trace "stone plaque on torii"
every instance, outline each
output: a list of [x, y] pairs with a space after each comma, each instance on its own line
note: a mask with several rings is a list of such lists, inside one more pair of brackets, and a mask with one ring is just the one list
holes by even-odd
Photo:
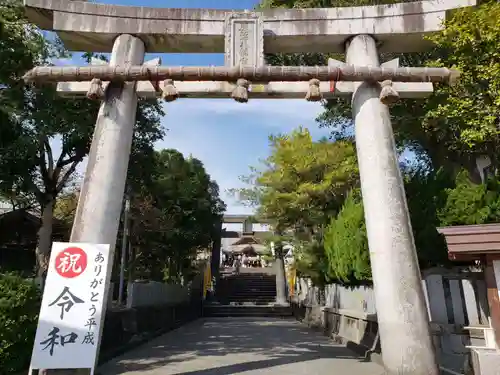
[[[162, 95], [169, 101], [181, 97], [232, 97], [241, 103], [253, 98], [304, 98], [315, 101], [339, 95], [351, 96], [358, 158], [383, 359], [388, 374], [415, 375], [435, 375], [439, 373], [433, 347], [402, 179], [399, 169], [387, 103], [402, 98], [422, 98], [432, 93], [432, 82], [450, 82], [457, 73], [444, 68], [400, 68], [397, 59], [383, 64], [379, 62], [379, 52], [401, 53], [425, 50], [430, 45], [421, 36], [441, 30], [447, 10], [476, 4], [474, 0], [430, 1], [378, 6], [319, 9], [277, 9], [258, 12], [237, 12], [199, 9], [169, 9], [115, 6], [63, 0], [25, 0], [28, 17], [43, 28], [56, 31], [69, 50], [112, 53], [109, 65], [93, 59], [93, 66], [77, 68], [69, 67], [36, 68], [25, 75], [28, 81], [59, 81], [58, 91], [65, 95], [98, 97], [103, 100], [99, 113], [82, 190], [71, 236], [71, 242], [109, 243], [114, 249], [131, 144], [138, 96], [151, 97]], [[226, 52], [226, 67], [161, 67], [158, 60], [143, 64], [144, 53], [175, 52]], [[268, 67], [264, 65], [264, 53], [317, 52], [346, 53], [346, 63], [330, 60], [328, 67]]]

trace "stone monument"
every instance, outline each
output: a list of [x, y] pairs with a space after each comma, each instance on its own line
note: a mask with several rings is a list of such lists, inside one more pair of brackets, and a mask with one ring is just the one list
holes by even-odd
[[[130, 150], [138, 96], [163, 96], [169, 101], [182, 97], [232, 97], [241, 103], [253, 98], [290, 98], [305, 97], [310, 101], [340, 95], [351, 96], [362, 191], [372, 267], [383, 361], [389, 375], [435, 375], [439, 373], [433, 348], [403, 184], [398, 164], [389, 112], [386, 104], [398, 99], [424, 97], [432, 92], [432, 82], [447, 82], [453, 73], [445, 69], [398, 68], [398, 60], [380, 64], [380, 52], [404, 53], [425, 50], [429, 44], [422, 36], [441, 30], [448, 10], [475, 5], [475, 0], [424, 1], [390, 5], [319, 9], [276, 9], [259, 12], [235, 12], [220, 10], [151, 8], [104, 5], [79, 1], [53, 0], [24, 0], [28, 17], [42, 28], [56, 31], [70, 51], [113, 52], [109, 66], [96, 65], [86, 68], [39, 68], [27, 74], [26, 79], [59, 81], [59, 93], [69, 96], [86, 95], [103, 99], [98, 116], [87, 169], [70, 241], [115, 244]], [[179, 52], [226, 52], [226, 68], [166, 68], [143, 64], [144, 52], [158, 53]], [[329, 67], [264, 67], [264, 53], [327, 52], [345, 53], [346, 63], [330, 60]], [[165, 80], [161, 90], [159, 80]]]

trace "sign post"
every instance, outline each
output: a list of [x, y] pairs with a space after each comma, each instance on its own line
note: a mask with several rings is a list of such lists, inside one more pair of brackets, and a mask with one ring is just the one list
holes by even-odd
[[107, 272], [110, 250], [110, 245], [99, 244], [67, 243], [55, 242], [52, 247], [50, 260], [31, 360], [30, 369], [67, 369], [88, 368], [93, 375], [97, 356], [97, 351], [102, 329], [102, 314], [106, 301], [104, 297], [104, 290], [109, 287], [111, 274]]

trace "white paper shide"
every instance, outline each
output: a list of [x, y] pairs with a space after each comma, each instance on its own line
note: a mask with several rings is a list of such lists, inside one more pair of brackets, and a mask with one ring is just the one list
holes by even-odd
[[55, 242], [52, 248], [48, 272], [46, 280], [36, 335], [32, 354], [31, 369], [93, 368], [96, 360], [105, 288], [109, 285], [110, 277], [107, 272], [110, 252], [109, 245], [74, 243], [65, 243]]

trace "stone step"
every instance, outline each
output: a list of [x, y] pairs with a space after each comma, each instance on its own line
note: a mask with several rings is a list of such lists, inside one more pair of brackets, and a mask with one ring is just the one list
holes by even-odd
[[264, 285], [269, 286], [276, 285], [276, 280], [270, 280], [272, 281], [266, 280], [222, 280], [218, 282], [221, 285]]
[[266, 286], [248, 285], [224, 285], [218, 284], [217, 287], [218, 290], [235, 291], [262, 291], [268, 291], [275, 290], [277, 286], [273, 285]]
[[266, 281], [273, 281], [275, 280], [275, 276], [265, 276], [245, 275], [233, 275], [229, 276], [221, 277], [222, 280], [247, 280]]
[[224, 282], [226, 283], [221, 283], [217, 284], [220, 286], [229, 287], [247, 287], [252, 288], [250, 287], [268, 288], [272, 288], [276, 286], [274, 282], [272, 283], [264, 283], [244, 282]]
[[256, 285], [224, 285], [218, 284], [217, 287], [218, 290], [233, 291], [268, 291], [275, 290], [276, 288], [275, 284], [271, 285], [262, 286]]
[[[276, 295], [276, 276], [263, 273], [254, 269], [251, 273], [227, 274], [223, 276], [217, 285], [215, 299], [222, 304], [236, 303], [241, 304], [253, 303], [260, 306], [275, 302]], [[243, 310], [245, 315], [250, 314], [262, 314], [261, 309], [254, 312], [247, 310]], [[241, 314], [240, 310], [230, 312], [231, 316], [235, 314]], [[218, 311], [217, 314], [226, 314], [225, 310]]]
[[292, 317], [292, 309], [288, 306], [273, 306], [265, 305], [267, 306], [245, 305], [236, 306], [222, 305], [210, 305], [208, 306], [204, 306], [204, 316], [209, 317], [224, 317], [247, 316], [270, 317]]
[[[239, 275], [255, 275], [274, 276], [276, 271], [272, 268], [264, 267], [266, 268], [248, 268], [242, 267], [241, 266]], [[223, 268], [220, 272], [221, 275], [234, 275], [235, 269], [236, 268]]]
[[259, 292], [253, 292], [247, 291], [249, 292], [243, 292], [225, 293], [222, 291], [218, 290], [216, 293], [217, 296], [230, 297], [265, 297], [274, 296], [276, 295], [276, 291]]
[[239, 275], [221, 275], [221, 279], [225, 279], [226, 280], [231, 279], [252, 280], [272, 280], [276, 278], [276, 276], [274, 275], [264, 275], [246, 274], [241, 274]]
[[232, 278], [236, 277], [243, 278], [268, 278], [268, 279], [277, 277], [276, 276], [276, 275], [267, 274], [263, 273], [243, 273], [235, 274], [237, 273], [233, 273], [229, 274], [222, 274], [221, 277], [228, 278]]
[[239, 286], [237, 285], [230, 285], [232, 286], [218, 284], [217, 287], [218, 290], [223, 290], [232, 292], [233, 291], [271, 291], [276, 289], [275, 285], [271, 286], [260, 286], [250, 285], [252, 286], [246, 285]]
[[261, 285], [275, 285], [277, 281], [273, 280], [251, 280], [231, 279], [223, 279], [218, 283], [223, 284], [234, 285], [238, 284], [244, 285], [248, 284]]
[[216, 293], [217, 296], [232, 297], [265, 297], [274, 296], [276, 295], [276, 291], [259, 292], [243, 292], [225, 293], [222, 291], [218, 290]]
[[233, 290], [217, 289], [217, 294], [224, 295], [246, 296], [247, 295], [272, 295], [276, 293], [276, 289], [256, 290]]
[[236, 296], [240, 296], [257, 295], [255, 296], [264, 295], [274, 295], [277, 291], [274, 289], [260, 290], [233, 290], [217, 289], [217, 290], [216, 294], [220, 295], [231, 296], [235, 295]]
[[271, 304], [275, 303], [275, 299], [270, 299], [268, 300], [257, 301], [255, 300], [238, 301], [232, 300], [221, 300], [221, 305], [226, 306], [245, 306], [249, 305], [262, 307], [260, 306], [267, 306]]
[[215, 295], [219, 297], [230, 298], [261, 298], [272, 297], [276, 296], [276, 292], [272, 293], [271, 292], [267, 293], [223, 293], [219, 291]]
[[240, 301], [265, 301], [263, 300], [274, 301], [275, 299], [275, 295], [270, 295], [268, 296], [218, 296], [218, 300]]

